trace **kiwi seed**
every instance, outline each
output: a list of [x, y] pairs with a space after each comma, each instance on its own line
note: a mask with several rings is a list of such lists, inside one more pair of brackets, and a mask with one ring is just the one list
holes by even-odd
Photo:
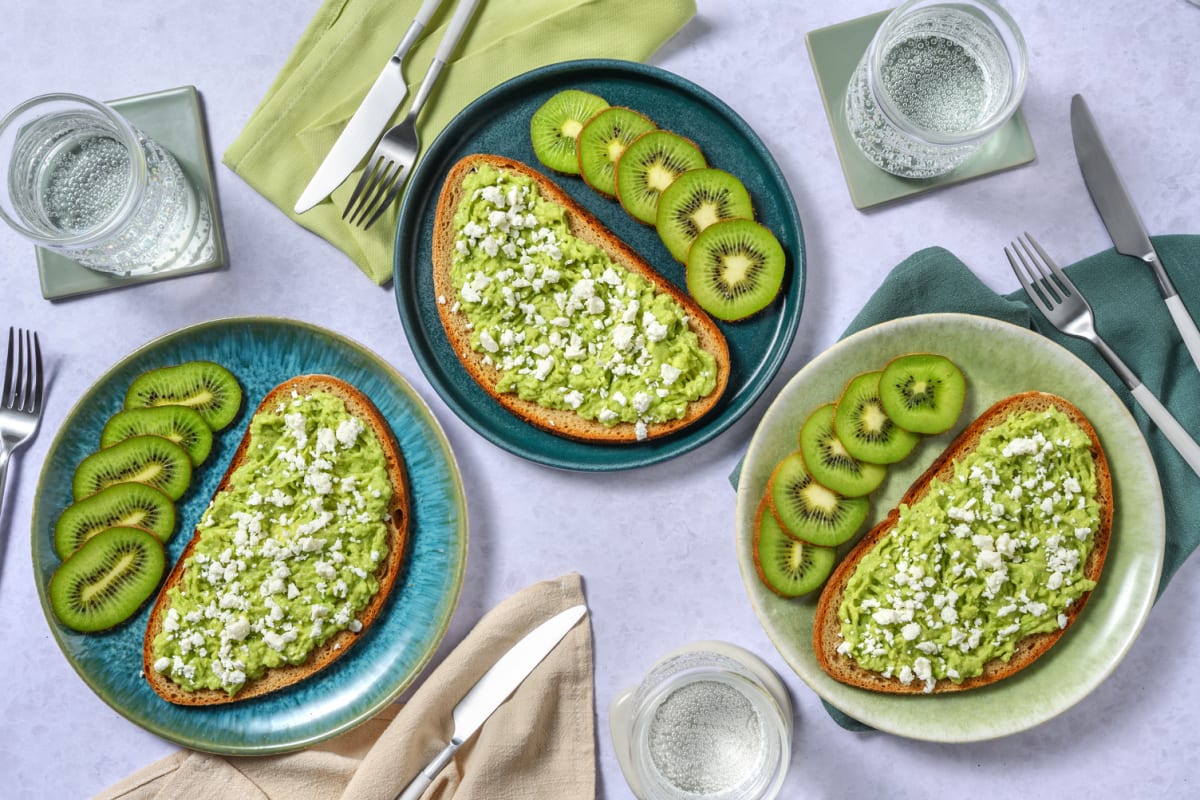
[[691, 246], [702, 231], [718, 221], [734, 218], [753, 218], [754, 212], [750, 196], [743, 183], [730, 173], [718, 169], [704, 168], [685, 172], [663, 191], [658, 200], [656, 226], [660, 237], [667, 248], [678, 261], [685, 263]]
[[190, 407], [197, 411], [214, 431], [222, 429], [230, 424], [241, 408], [242, 390], [235, 377], [221, 365], [206, 361], [194, 361], [150, 371], [135, 378], [127, 391], [124, 404], [126, 409], [173, 405]]
[[176, 510], [171, 498], [152, 486], [139, 483], [122, 483], [113, 485], [66, 508], [56, 522], [54, 533], [55, 549], [61, 559], [65, 560], [87, 541], [102, 531], [112, 527], [134, 527], [146, 530], [165, 543], [175, 530]]
[[166, 559], [162, 545], [152, 534], [138, 528], [114, 527], [101, 532], [87, 541], [61, 565], [51, 578], [48, 591], [51, 607], [62, 624], [79, 631], [90, 632], [108, 629], [131, 617], [155, 591], [165, 571]]
[[530, 134], [534, 153], [545, 166], [558, 172], [570, 174], [579, 174], [579, 164], [577, 154], [577, 138], [585, 123], [592, 117], [610, 105], [605, 99], [594, 94], [574, 89], [568, 89], [553, 95], [535, 111], [530, 120]]
[[930, 434], [942, 433], [952, 427], [960, 414], [965, 401], [966, 381], [960, 369], [949, 359], [941, 355], [919, 353], [897, 357], [886, 365], [880, 378], [879, 389], [880, 402], [887, 415], [900, 427], [917, 433]]
[[655, 225], [658, 205], [661, 193], [686, 171], [706, 167], [705, 157], [694, 143], [670, 131], [654, 130], [643, 134], [633, 141], [616, 162], [616, 192], [621, 205], [631, 216], [648, 225]]
[[689, 251], [686, 272], [687, 286], [690, 294], [703, 309], [716, 318], [727, 321], [736, 321], [753, 315], [770, 305], [781, 289], [786, 263], [784, 251], [775, 236], [765, 227], [750, 219], [731, 219], [714, 223], [699, 234]]
[[73, 477], [73, 492], [76, 500], [82, 500], [112, 485], [132, 482], [148, 484], [161, 490], [173, 500], [178, 500], [189, 487], [192, 471], [191, 459], [181, 447], [163, 437], [147, 435], [134, 437], [98, 451], [85, 458], [78, 466]]
[[879, 398], [879, 388], [882, 372], [869, 372], [858, 375], [849, 381], [836, 405], [833, 426], [838, 438], [849, 453], [856, 458], [870, 463], [889, 464], [902, 460], [910, 453], [920, 439], [918, 435], [900, 427], [884, 410]]
[[835, 546], [849, 540], [861, 528], [869, 512], [869, 502], [865, 497], [847, 498], [817, 483], [807, 468], [802, 454], [797, 451], [787, 456], [777, 464], [769, 480], [767, 490], [771, 510], [786, 534], [809, 543], [822, 546]]
[[194, 466], [199, 466], [207, 457], [213, 444], [213, 432], [199, 412], [185, 406], [158, 406], [158, 407], [130, 409], [117, 412], [105, 425], [101, 435], [101, 447], [107, 447], [134, 436], [143, 435], [156, 435], [169, 439], [182, 447], [188, 454]]
[[629, 108], [614, 106], [599, 112], [586, 123], [580, 132], [577, 141], [577, 154], [580, 173], [586, 183], [599, 193], [609, 197], [616, 197], [616, 181], [615, 166], [624, 151], [638, 136], [656, 129], [656, 125], [645, 116]]
[[821, 406], [812, 413], [802, 427], [799, 436], [799, 446], [806, 465], [815, 480], [822, 485], [846, 497], [860, 497], [868, 494], [878, 487], [886, 475], [888, 469], [883, 465], [860, 461], [849, 453], [835, 433], [833, 425], [835, 406], [831, 403]]
[[833, 548], [819, 546], [797, 540], [787, 535], [767, 508], [765, 497], [757, 512], [753, 541], [753, 557], [756, 570], [760, 579], [770, 590], [783, 597], [797, 597], [810, 592], [819, 587], [832, 572], [837, 555]]

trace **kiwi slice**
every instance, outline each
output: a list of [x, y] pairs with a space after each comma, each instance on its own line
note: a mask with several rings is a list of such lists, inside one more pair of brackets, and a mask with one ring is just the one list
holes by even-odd
[[107, 447], [129, 438], [141, 435], [156, 435], [169, 439], [182, 447], [188, 454], [194, 466], [199, 466], [207, 457], [213, 444], [213, 431], [198, 412], [185, 406], [157, 406], [159, 407], [129, 409], [118, 412], [106, 424], [101, 435], [101, 447]]
[[224, 366], [208, 361], [195, 361], [150, 371], [135, 378], [126, 393], [125, 409], [176, 405], [190, 407], [197, 411], [213, 431], [223, 429], [233, 420], [241, 406], [242, 390], [236, 378]]
[[76, 500], [81, 500], [115, 484], [134, 482], [147, 484], [159, 489], [173, 500], [178, 500], [188, 488], [192, 472], [192, 462], [185, 450], [169, 440], [159, 436], [145, 435], [131, 438], [100, 450], [84, 459], [77, 468], [73, 477], [73, 491]]
[[648, 225], [655, 225], [660, 194], [686, 171], [706, 167], [706, 161], [698, 147], [691, 141], [670, 131], [656, 130], [641, 135], [628, 146], [616, 163], [616, 194], [621, 205], [631, 216]]
[[579, 174], [579, 164], [577, 154], [577, 138], [585, 123], [592, 117], [610, 105], [605, 99], [594, 94], [574, 89], [568, 89], [553, 95], [535, 111], [530, 120], [530, 135], [535, 156], [548, 168], [562, 173]]
[[802, 454], [798, 451], [789, 455], [777, 464], [768, 482], [768, 494], [771, 510], [786, 534], [809, 543], [822, 546], [835, 546], [849, 540], [860, 528], [869, 514], [869, 502], [865, 497], [847, 498], [821, 485], [813, 478], [806, 465]]
[[960, 369], [948, 358], [935, 354], [918, 353], [897, 357], [885, 366], [879, 382], [879, 397], [884, 411], [900, 427], [916, 433], [935, 434], [944, 432], [954, 425], [964, 405], [966, 392], [966, 381]]
[[580, 173], [586, 183], [595, 190], [608, 197], [616, 197], [616, 184], [615, 165], [625, 150], [638, 136], [656, 129], [656, 125], [645, 116], [629, 108], [614, 106], [599, 112], [586, 123], [579, 134], [577, 142], [577, 155]]
[[698, 235], [689, 252], [686, 269], [686, 279], [689, 292], [699, 305], [712, 316], [725, 321], [735, 321], [749, 317], [767, 307], [779, 292], [783, 282], [786, 260], [782, 247], [770, 230], [755, 221], [747, 219], [729, 219], [712, 224]]
[[138, 528], [126, 527], [112, 527], [92, 537], [61, 565], [51, 578], [48, 591], [51, 607], [62, 624], [79, 631], [90, 632], [108, 629], [131, 617], [154, 592], [164, 574], [166, 561], [162, 544], [152, 534]]
[[83, 544], [102, 531], [112, 527], [134, 527], [146, 530], [165, 543], [174, 533], [176, 518], [175, 507], [170, 497], [154, 487], [138, 483], [122, 483], [113, 485], [68, 507], [60, 516], [55, 525], [54, 536], [55, 549], [61, 559], [66, 560]]
[[742, 182], [730, 173], [718, 169], [704, 168], [684, 172], [660, 194], [657, 208], [656, 229], [665, 246], [678, 261], [686, 263], [689, 250], [700, 232], [719, 221], [732, 218], [753, 218], [754, 212], [750, 196]]
[[886, 466], [861, 461], [852, 456], [844, 447], [834, 431], [833, 424], [835, 405], [830, 403], [819, 407], [811, 414], [802, 427], [799, 436], [799, 446], [805, 463], [814, 479], [822, 485], [846, 497], [860, 497], [868, 494], [878, 487], [886, 475]]
[[884, 411], [879, 394], [881, 372], [869, 372], [858, 375], [849, 381], [836, 405], [833, 426], [839, 440], [852, 456], [866, 462], [880, 464], [891, 464], [900, 461], [910, 453], [920, 439], [919, 435], [902, 428]]
[[758, 509], [753, 540], [753, 555], [755, 567], [760, 579], [770, 590], [783, 597], [789, 598], [801, 596], [818, 588], [830, 575], [835, 564], [836, 552], [833, 548], [819, 546], [797, 540], [787, 535], [767, 508], [765, 498]]

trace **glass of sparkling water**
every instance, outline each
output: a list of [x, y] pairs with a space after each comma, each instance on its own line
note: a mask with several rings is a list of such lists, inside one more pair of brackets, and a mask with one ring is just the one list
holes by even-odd
[[610, 710], [610, 723], [618, 758], [630, 788], [640, 800], [769, 800], [779, 795], [790, 761], [793, 726], [790, 700], [779, 678], [763, 661], [744, 649], [725, 642], [706, 641], [689, 645], [662, 657], [639, 686], [617, 697]]
[[881, 25], [859, 63], [848, 87], [844, 109], [849, 132], [867, 158], [882, 169], [905, 178], [926, 179], [945, 174], [964, 162], [1015, 112], [1023, 96], [1027, 77], [1026, 45], [1011, 15], [991, 0], [910, 0], [894, 10]]
[[107, 105], [73, 94], [49, 94], [27, 100], [0, 120], [0, 218], [38, 246], [52, 250], [86, 267], [119, 275], [138, 275], [166, 269], [195, 257], [210, 244], [211, 212], [191, 185], [173, 156]]

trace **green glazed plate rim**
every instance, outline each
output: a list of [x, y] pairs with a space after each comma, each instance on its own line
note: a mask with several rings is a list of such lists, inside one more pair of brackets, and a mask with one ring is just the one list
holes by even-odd
[[[666, 70], [632, 61], [591, 59], [559, 63], [532, 70], [497, 86], [467, 106], [446, 127], [425, 154], [411, 178], [400, 213], [395, 240], [394, 288], [399, 314], [417, 362], [435, 390], [458, 417], [492, 443], [530, 461], [557, 468], [585, 471], [610, 471], [644, 466], [668, 460], [705, 444], [730, 427], [761, 397], [782, 365], [798, 328], [805, 285], [805, 250], [799, 214], [784, 175], [760, 138], [734, 110], [706, 90]], [[695, 140], [714, 166], [736, 174], [750, 189], [760, 220], [779, 237], [790, 260], [783, 287], [774, 305], [750, 321], [719, 324], [731, 348], [732, 372], [727, 391], [707, 417], [673, 435], [637, 443], [606, 445], [574, 441], [534, 428], [500, 406], [470, 377], [451, 349], [437, 312], [430, 268], [433, 219], [445, 174], [463, 156], [481, 151], [514, 158], [542, 171], [528, 140], [528, 115], [555, 91], [574, 87], [602, 94], [611, 104], [637, 107], [663, 126]], [[683, 267], [674, 261], [653, 230], [627, 216], [616, 201], [601, 197], [576, 177], [555, 175], [551, 178], [675, 284], [684, 286]], [[653, 107], [637, 102], [653, 97]]]
[[[1012, 734], [1044, 722], [1074, 706], [1111, 674], [1137, 638], [1156, 597], [1165, 549], [1165, 511], [1155, 462], [1137, 424], [1122, 401], [1092, 369], [1066, 349], [1033, 331], [988, 317], [965, 314], [929, 314], [901, 318], [868, 328], [842, 340], [803, 367], [773, 401], [752, 437], [737, 490], [736, 545], [741, 575], [757, 617], [786, 662], [822, 699], [857, 720], [882, 731], [914, 739], [942, 742], [980, 741]], [[1024, 670], [991, 686], [964, 692], [924, 696], [880, 694], [838, 683], [819, 668], [812, 650], [812, 626], [818, 594], [789, 601], [772, 594], [759, 580], [753, 563], [752, 546], [755, 512], [773, 465], [795, 447], [795, 433], [808, 414], [857, 373], [879, 369], [893, 356], [921, 351], [943, 353], [960, 365], [968, 380], [968, 403], [954, 429], [942, 435], [926, 437], [906, 460], [892, 467], [883, 485], [871, 495], [871, 515], [866, 530], [895, 506], [905, 491], [965, 426], [996, 401], [1021, 391], [1040, 390], [1066, 397], [1086, 414], [1101, 438], [1113, 478], [1115, 519], [1103, 574], [1080, 617], [1048, 653]], [[843, 556], [853, 543], [839, 549]]]
[[[218, 319], [184, 327], [147, 342], [112, 366], [84, 393], [65, 418], [46, 455], [35, 496], [31, 534], [33, 570], [46, 621], [61, 651], [85, 683], [114, 710], [148, 731], [186, 747], [226, 755], [268, 755], [307, 747], [353, 728], [391, 704], [424, 671], [447, 632], [464, 580], [468, 537], [467, 506], [462, 481], [449, 441], [430, 409], [400, 373], [363, 345], [319, 326], [283, 318], [258, 316]], [[141, 676], [141, 643], [152, 603], [148, 601], [130, 621], [98, 634], [79, 634], [60, 625], [49, 605], [46, 584], [59, 562], [53, 546], [53, 523], [69, 500], [72, 466], [93, 447], [103, 420], [120, 407], [128, 380], [145, 369], [207, 355], [223, 348], [244, 353], [247, 364], [229, 364], [245, 388], [244, 406], [232, 424], [216, 436], [212, 453], [193, 477], [193, 486], [178, 504], [177, 530], [167, 545], [169, 563], [176, 561], [243, 435], [249, 418], [268, 389], [295, 375], [324, 371], [357, 384], [375, 403], [395, 433], [404, 455], [412, 499], [408, 548], [400, 578], [379, 617], [352, 649], [312, 679], [264, 696], [218, 706], [178, 707], [159, 698]], [[252, 360], [247, 347], [264, 347], [272, 356]]]

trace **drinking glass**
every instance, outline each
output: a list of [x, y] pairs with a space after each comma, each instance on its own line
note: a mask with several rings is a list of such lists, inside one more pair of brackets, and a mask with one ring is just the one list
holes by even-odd
[[770, 800], [778, 795], [791, 759], [792, 721], [790, 700], [777, 675], [759, 658], [739, 647], [725, 642], [707, 641], [690, 644], [661, 658], [638, 687], [618, 695], [610, 710], [610, 724], [619, 762], [629, 785], [639, 800]]
[[1016, 110], [1023, 95], [1027, 79], [1026, 48], [1020, 31], [1008, 13], [991, 0], [908, 0], [886, 17], [860, 61], [848, 87], [844, 110], [850, 134], [868, 159], [886, 171], [905, 178], [926, 179], [948, 173], [972, 155]]
[[0, 121], [0, 218], [26, 238], [88, 268], [119, 275], [137, 275], [163, 270], [197, 256], [210, 243], [211, 213], [170, 153], [105, 104], [75, 94], [47, 94], [23, 102]]

